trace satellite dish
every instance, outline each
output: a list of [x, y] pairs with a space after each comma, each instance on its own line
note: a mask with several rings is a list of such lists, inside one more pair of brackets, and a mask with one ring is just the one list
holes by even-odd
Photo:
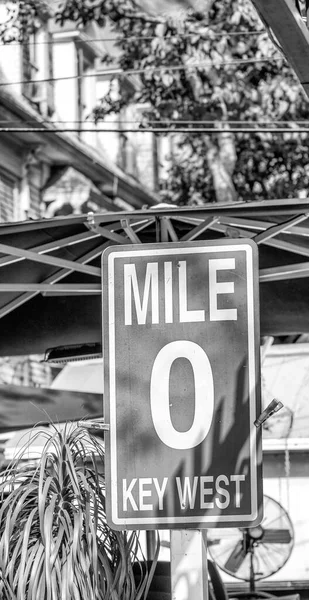
[[294, 532], [291, 520], [287, 512], [280, 503], [268, 496], [264, 495], [264, 516], [260, 525], [251, 528], [241, 529], [236, 528], [208, 530], [207, 536], [209, 553], [213, 561], [226, 573], [238, 579], [250, 582], [250, 591], [255, 591], [255, 582], [270, 576], [280, 570], [290, 557], [294, 542]]

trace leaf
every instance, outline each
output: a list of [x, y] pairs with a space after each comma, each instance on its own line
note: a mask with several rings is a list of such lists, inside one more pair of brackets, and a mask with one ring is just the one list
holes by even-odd
[[[37, 600], [41, 598], [48, 600], [135, 600], [137, 592], [131, 564], [137, 560], [136, 533], [128, 535], [110, 530], [106, 522], [102, 475], [98, 471], [98, 460], [101, 464], [105, 458], [102, 445], [83, 428], [67, 428], [62, 434], [56, 430], [47, 436], [40, 465], [23, 466], [23, 453], [11, 464], [4, 475], [3, 491], [10, 487], [8, 496], [4, 497], [0, 510], [0, 566], [3, 577], [1, 589], [3, 600]], [[146, 578], [138, 587], [146, 587]], [[24, 450], [26, 456], [30, 444]]]

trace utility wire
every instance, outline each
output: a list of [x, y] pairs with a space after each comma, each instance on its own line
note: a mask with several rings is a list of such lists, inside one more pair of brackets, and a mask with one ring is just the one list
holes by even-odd
[[[203, 120], [160, 119], [162, 120], [150, 120], [151, 125], [185, 125], [213, 125], [218, 122], [222, 122], [225, 126], [232, 125], [244, 125], [251, 126], [267, 124], [285, 126], [289, 125], [292, 127], [295, 125], [301, 125], [307, 124], [309, 128], [309, 120], [287, 120], [261, 119], [257, 121], [253, 120], [229, 120], [219, 121], [221, 119]], [[51, 126], [56, 124], [60, 124], [64, 126], [70, 124], [92, 124], [97, 125], [98, 121], [85, 119], [83, 120], [74, 120], [70, 121], [66, 120], [43, 120], [38, 124]], [[0, 120], [0, 124], [15, 126], [21, 125], [26, 126], [36, 126], [39, 122], [36, 120], [27, 120], [23, 121], [13, 120]], [[140, 125], [140, 120], [121, 120], [118, 126], [134, 124]], [[99, 121], [103, 121], [103, 125], [115, 125], [116, 121], [110, 121], [99, 119]]]
[[[111, 42], [113, 43], [125, 41], [141, 41], [143, 40], [148, 41], [156, 39], [161, 40], [166, 40], [170, 41], [174, 38], [186, 39], [200, 34], [198, 33], [181, 33], [177, 33], [168, 35], [138, 36], [131, 36], [104, 38], [86, 38], [82, 40], [77, 38], [73, 41], [94, 42]], [[254, 31], [241, 31], [218, 33], [214, 33], [210, 36], [200, 37], [205, 41], [214, 37], [218, 38], [232, 36], [252, 36], [256, 35], [267, 34], [266, 30], [258, 30]], [[0, 46], [4, 46], [11, 47], [9, 46], [32, 45], [36, 46], [43, 45], [53, 45], [60, 42], [61, 44], [61, 40], [57, 39], [41, 41], [1, 42], [0, 41]]]
[[175, 128], [129, 128], [112, 129], [106, 128], [99, 128], [95, 129], [89, 128], [70, 128], [66, 127], [60, 128], [51, 128], [37, 127], [33, 128], [27, 127], [0, 127], [0, 133], [68, 133], [79, 132], [77, 133], [90, 132], [94, 133], [101, 132], [108, 133], [113, 132], [120, 133], [148, 133], [150, 132], [155, 134], [162, 133], [212, 133], [216, 134], [233, 133], [271, 133], [275, 134], [288, 133], [309, 133], [309, 127], [303, 128], [282, 128], [268, 127], [264, 128], [258, 127], [250, 127], [222, 129], [221, 128], [209, 127], [195, 128], [197, 127]]
[[[198, 63], [194, 63], [183, 65], [177, 65], [154, 67], [149, 67], [137, 69], [112, 69], [110, 70], [106, 69], [104, 73], [105, 75], [124, 76], [149, 73], [151, 74], [156, 72], [169, 71], [178, 71], [190, 69], [195, 69], [211, 67], [219, 68], [227, 66], [234, 66], [242, 64], [254, 64], [263, 63], [275, 60], [286, 60], [282, 55], [277, 57], [270, 57], [262, 59], [250, 59], [240, 60], [222, 61], [219, 63], [212, 61], [199, 61]], [[27, 80], [8, 82], [1, 82], [0, 87], [4, 87], [14, 85], [24, 85], [32, 83], [57, 82], [68, 80], [75, 80], [100, 76], [100, 72], [94, 73], [87, 73], [80, 75], [63, 76], [56, 78], [45, 78], [34, 80]]]

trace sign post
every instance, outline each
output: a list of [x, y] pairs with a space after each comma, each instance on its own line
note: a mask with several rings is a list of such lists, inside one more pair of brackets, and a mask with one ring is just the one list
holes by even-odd
[[251, 240], [233, 240], [208, 242], [168, 243], [110, 247], [103, 254], [103, 330], [105, 421], [111, 425], [106, 440], [106, 485], [108, 522], [115, 529], [198, 529], [212, 527], [251, 527], [260, 521], [262, 501], [260, 432], [253, 424], [260, 412], [259, 371], [259, 342], [257, 248]]
[[208, 600], [208, 577], [207, 562], [206, 531], [180, 530], [171, 530], [171, 600]]

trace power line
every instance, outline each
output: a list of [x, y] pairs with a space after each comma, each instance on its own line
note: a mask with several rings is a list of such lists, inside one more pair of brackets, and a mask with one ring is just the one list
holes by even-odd
[[[309, 120], [299, 119], [301, 120], [278, 120], [274, 119], [244, 120], [231, 120], [220, 121], [226, 126], [231, 125], [243, 125], [252, 126], [265, 124], [280, 125], [284, 126], [291, 125], [289, 126], [308, 124], [309, 127]], [[213, 125], [221, 119], [206, 120], [193, 120], [171, 119], [151, 120], [150, 125], [175, 125], [179, 124], [194, 125]], [[50, 126], [56, 124], [60, 124], [68, 126], [68, 124], [92, 124], [97, 125], [98, 121], [87, 119], [82, 120], [44, 120], [40, 121], [40, 125], [46, 125]], [[20, 121], [16, 120], [0, 120], [0, 124], [15, 126], [21, 125], [26, 126], [36, 126], [39, 122], [36, 120], [26, 120]], [[140, 125], [140, 120], [121, 120], [118, 126], [134, 124]], [[109, 121], [100, 119], [104, 125], [115, 125], [116, 121]], [[95, 131], [92, 128], [91, 131]]]
[[[121, 41], [141, 41], [143, 40], [148, 41], [158, 39], [166, 40], [170, 41], [174, 38], [179, 38], [184, 39], [200, 35], [196, 32], [184, 33], [177, 33], [163, 36], [156, 35], [152, 36], [131, 36], [104, 38], [88, 38], [81, 40], [77, 39], [73, 41], [94, 42], [109, 42], [113, 43]], [[241, 31], [218, 33], [214, 33], [210, 36], [206, 37], [200, 36], [205, 41], [214, 37], [218, 38], [232, 36], [251, 36], [264, 34], [268, 33], [264, 30], [258, 30], [254, 31]], [[0, 46], [4, 46], [11, 47], [9, 46], [31, 45], [37, 46], [38, 45], [53, 45], [61, 40], [54, 39], [52, 40], [40, 41], [0, 42]]]
[[[262, 59], [250, 59], [240, 60], [222, 61], [219, 63], [212, 61], [202, 61], [185, 65], [177, 65], [154, 67], [149, 67], [137, 69], [113, 69], [105, 71], [103, 75], [120, 76], [124, 76], [133, 75], [166, 71], [178, 71], [190, 69], [195, 69], [211, 67], [219, 68], [227, 66], [234, 66], [242, 64], [254, 64], [263, 63], [275, 60], [286, 60], [282, 55], [277, 57], [270, 57]], [[8, 82], [1, 82], [0, 87], [5, 87], [13, 85], [24, 85], [32, 83], [59, 82], [60, 81], [84, 79], [85, 78], [100, 77], [103, 73], [97, 72], [95, 73], [87, 73], [80, 75], [63, 76], [56, 78], [45, 78], [34, 80], [27, 80]]]
[[228, 128], [223, 129], [214, 127], [203, 127], [199, 128], [195, 127], [177, 128], [164, 127], [154, 128], [122, 128], [118, 129], [100, 128], [95, 129], [89, 128], [71, 128], [65, 127], [56, 129], [40, 127], [6, 127], [8, 128], [0, 127], [0, 133], [71, 133], [78, 132], [76, 133], [90, 132], [95, 133], [100, 132], [109, 133], [113, 132], [121, 134], [122, 133], [152, 133], [156, 134], [161, 133], [213, 133], [218, 134], [229, 133], [271, 133], [275, 134], [288, 133], [309, 133], [309, 127], [290, 128], [286, 127], [281, 128], [269, 127], [264, 128], [258, 127], [241, 127]]

